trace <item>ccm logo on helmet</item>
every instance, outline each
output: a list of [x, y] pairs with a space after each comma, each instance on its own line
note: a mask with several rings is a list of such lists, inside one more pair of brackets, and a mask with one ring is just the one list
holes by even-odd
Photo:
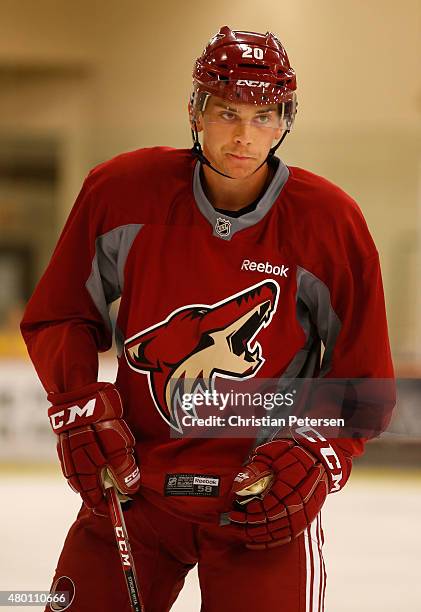
[[[296, 432], [308, 440], [308, 441], [318, 445], [318, 449], [331, 473], [333, 484], [330, 492], [334, 492], [340, 490], [340, 483], [343, 477], [342, 468], [340, 461], [336, 453], [327, 440], [316, 430], [310, 427], [303, 427], [296, 429]], [[321, 445], [321, 441], [326, 444]]]
[[260, 87], [265, 88], [269, 87], [270, 83], [269, 82], [265, 82], [250, 80], [237, 80], [236, 84], [239, 86]]
[[50, 415], [50, 419], [51, 423], [53, 429], [59, 429], [64, 425], [68, 425], [75, 422], [76, 417], [90, 417], [94, 412], [96, 400], [93, 398], [86, 403], [85, 406], [81, 407], [76, 405], [74, 406], [68, 407], [54, 414]]

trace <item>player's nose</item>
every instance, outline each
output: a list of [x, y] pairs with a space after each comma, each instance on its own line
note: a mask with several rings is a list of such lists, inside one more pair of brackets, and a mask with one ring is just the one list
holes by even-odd
[[234, 141], [238, 144], [250, 144], [252, 141], [252, 127], [248, 121], [240, 121], [236, 126], [234, 134]]

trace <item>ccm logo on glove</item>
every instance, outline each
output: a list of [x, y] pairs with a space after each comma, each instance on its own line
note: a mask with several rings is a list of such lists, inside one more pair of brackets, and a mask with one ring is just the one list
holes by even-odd
[[103, 483], [103, 473], [107, 470], [113, 483], [122, 494], [130, 495], [136, 492], [140, 485], [140, 473], [136, 461], [134, 452], [135, 440], [127, 424], [123, 418], [123, 407], [119, 393], [114, 385], [107, 383], [96, 383], [78, 391], [61, 394], [49, 394], [48, 399], [54, 404], [49, 410], [49, 417], [53, 430], [58, 436], [57, 449], [63, 473], [72, 489], [79, 493], [87, 506], [99, 514], [108, 514], [107, 505], [105, 501]]
[[314, 453], [316, 453], [323, 461], [328, 473], [330, 484], [330, 492], [335, 492], [340, 490], [342, 486], [343, 476], [342, 466], [338, 455], [326, 438], [325, 438], [316, 430], [310, 427], [302, 427], [295, 430], [293, 434], [294, 439], [300, 444], [300, 443]]
[[[74, 423], [77, 416], [82, 417], [91, 417], [94, 412], [96, 403], [96, 399], [92, 399], [87, 402], [83, 407], [76, 405], [68, 407], [64, 410], [58, 411], [60, 412], [50, 414], [50, 421], [53, 429], [55, 430], [59, 429], [63, 427], [63, 425], [68, 425]], [[66, 421], [62, 420], [66, 413], [68, 416]]]

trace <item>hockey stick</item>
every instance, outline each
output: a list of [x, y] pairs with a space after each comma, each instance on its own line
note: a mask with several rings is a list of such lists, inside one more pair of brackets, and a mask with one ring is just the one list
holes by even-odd
[[131, 549], [120, 500], [119, 495], [108, 473], [104, 478], [104, 487], [111, 519], [113, 526], [121, 563], [125, 578], [131, 606], [132, 612], [145, 612], [145, 608], [141, 596], [139, 588], [139, 582], [137, 578], [134, 561]]

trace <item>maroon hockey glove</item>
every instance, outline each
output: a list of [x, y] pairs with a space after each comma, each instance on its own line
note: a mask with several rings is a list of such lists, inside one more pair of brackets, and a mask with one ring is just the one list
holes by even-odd
[[245, 546], [252, 549], [272, 548], [289, 542], [303, 532], [317, 516], [329, 492], [340, 489], [339, 483], [344, 481], [344, 467], [348, 465], [339, 449], [335, 450], [329, 442], [312, 429], [312, 436], [307, 431], [305, 436], [294, 433], [296, 439], [275, 440], [257, 447], [250, 461], [235, 478], [232, 493], [234, 497], [233, 508], [229, 514], [230, 520], [239, 525], [246, 534], [248, 541]]
[[140, 475], [134, 454], [135, 439], [123, 418], [123, 410], [120, 396], [115, 386], [109, 383], [96, 383], [78, 391], [60, 394], [49, 394], [48, 398], [53, 404], [48, 413], [53, 430], [58, 436], [57, 449], [63, 473], [72, 489], [79, 493], [86, 505], [90, 508], [101, 509], [102, 514], [106, 508], [102, 477], [103, 470], [107, 468], [118, 490], [125, 495], [130, 495], [138, 490], [140, 483]]

